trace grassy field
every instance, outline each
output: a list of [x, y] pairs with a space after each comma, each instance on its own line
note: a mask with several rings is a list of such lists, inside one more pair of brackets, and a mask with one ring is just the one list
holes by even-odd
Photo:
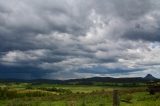
[[104, 86], [74, 85], [64, 85], [44, 84], [40, 84], [20, 83], [0, 83], [0, 106], [112, 106], [112, 92], [115, 88], [119, 90], [120, 102], [121, 106], [160, 106], [160, 93], [154, 94], [156, 95], [151, 95], [146, 91], [146, 87], [116, 87], [108, 86], [110, 87]]

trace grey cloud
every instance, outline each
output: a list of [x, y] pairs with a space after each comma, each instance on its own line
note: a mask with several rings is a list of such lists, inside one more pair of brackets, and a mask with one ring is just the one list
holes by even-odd
[[122, 1], [117, 0], [113, 0], [114, 4], [114, 6], [118, 15], [128, 20], [133, 20], [137, 19], [142, 16], [146, 14], [150, 11], [151, 11], [151, 5], [152, 7], [150, 0], [144, 0], [146, 1], [140, 0], [120, 0]]
[[78, 72], [83, 73], [89, 73], [100, 74], [104, 75], [102, 74], [128, 74], [133, 72], [142, 71], [145, 69], [118, 69], [114, 68], [116, 69], [112, 68], [114, 69], [108, 68], [98, 67], [100, 68], [94, 67], [96, 68], [91, 68], [89, 69], [90, 68], [86, 69], [82, 70], [84, 69], [78, 70]]
[[[0, 1], [0, 53], [0, 63], [6, 67], [22, 67], [17, 69], [20, 70], [24, 67], [31, 67], [33, 68], [28, 75], [32, 76], [32, 70], [34, 76], [37, 74], [40, 78], [43, 72], [46, 77], [52, 77], [45, 74], [48, 73], [54, 76], [60, 76], [61, 73], [64, 78], [75, 77], [83, 77], [82, 72], [87, 74], [85, 77], [89, 76], [100, 75], [102, 67], [104, 68], [104, 73], [109, 74], [120, 73], [124, 74], [126, 71], [131, 74], [137, 71], [137, 69], [143, 69], [139, 71], [148, 70], [145, 66], [139, 63], [149, 64], [151, 67], [153, 63], [159, 64], [160, 60], [152, 57], [160, 52], [159, 41], [159, 30], [160, 22], [159, 18], [160, 16], [158, 2], [157, 0], [152, 1], [148, 0], [143, 1], [141, 0], [100, 0], [60, 0], [20, 0], [7, 0], [3, 1]], [[95, 72], [95, 69], [87, 71], [88, 68], [94, 68], [99, 66], [99, 70]], [[39, 76], [34, 70], [39, 69], [41, 74]], [[145, 58], [150, 56], [151, 62]], [[41, 52], [41, 55], [37, 52]], [[114, 70], [112, 70], [114, 66]], [[7, 72], [11, 71], [11, 69]], [[25, 74], [27, 74], [27, 70]]]
[[125, 38], [133, 40], [141, 40], [150, 41], [153, 42], [151, 41], [155, 42], [158, 41], [159, 43], [160, 39], [159, 31], [154, 33], [144, 32], [138, 31], [140, 32], [132, 31], [128, 31], [130, 32], [126, 32], [124, 35]]
[[147, 13], [149, 14], [136, 21], [132, 23], [130, 28], [126, 31], [122, 37], [132, 40], [138, 40], [151, 41], [151, 42], [158, 41], [159, 43], [160, 38], [159, 31], [160, 27], [159, 16], [160, 16], [158, 11], [153, 11], [155, 12]]

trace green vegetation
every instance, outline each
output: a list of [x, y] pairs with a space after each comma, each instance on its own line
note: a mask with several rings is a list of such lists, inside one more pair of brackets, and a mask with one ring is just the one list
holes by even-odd
[[85, 85], [63, 85], [45, 84], [41, 84], [21, 83], [0, 83], [0, 106], [112, 106], [112, 93], [113, 89], [118, 89], [120, 94], [120, 102], [121, 106], [160, 106], [160, 93], [156, 93], [156, 95], [151, 95], [146, 91], [146, 87], [141, 87], [143, 86], [137, 87], [138, 86], [132, 87], [126, 87], [106, 86], [99, 86], [91, 85], [93, 86]]

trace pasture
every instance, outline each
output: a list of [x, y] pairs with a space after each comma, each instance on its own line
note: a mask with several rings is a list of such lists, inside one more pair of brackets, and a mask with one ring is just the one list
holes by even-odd
[[112, 106], [112, 92], [115, 88], [119, 91], [120, 101], [120, 106], [160, 106], [160, 93], [156, 93], [155, 95], [151, 95], [146, 91], [146, 87], [141, 87], [143, 86], [137, 87], [125, 87], [105, 86], [85, 85], [67, 85], [47, 84], [42, 84], [22, 83], [0, 83], [0, 106]]

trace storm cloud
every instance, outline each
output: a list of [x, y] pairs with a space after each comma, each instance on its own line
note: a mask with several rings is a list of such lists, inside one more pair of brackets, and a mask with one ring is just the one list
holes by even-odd
[[160, 26], [160, 2], [157, 0], [89, 0], [24, 0], [1, 0], [0, 3], [0, 76], [6, 76], [6, 78], [13, 77], [21, 78], [25, 75], [25, 79], [43, 78], [52, 79], [62, 79], [77, 78], [99, 76], [112, 76], [116, 77], [127, 76], [144, 76], [149, 73], [159, 77], [160, 57], [159, 55], [160, 51], [160, 36], [159, 32]]

